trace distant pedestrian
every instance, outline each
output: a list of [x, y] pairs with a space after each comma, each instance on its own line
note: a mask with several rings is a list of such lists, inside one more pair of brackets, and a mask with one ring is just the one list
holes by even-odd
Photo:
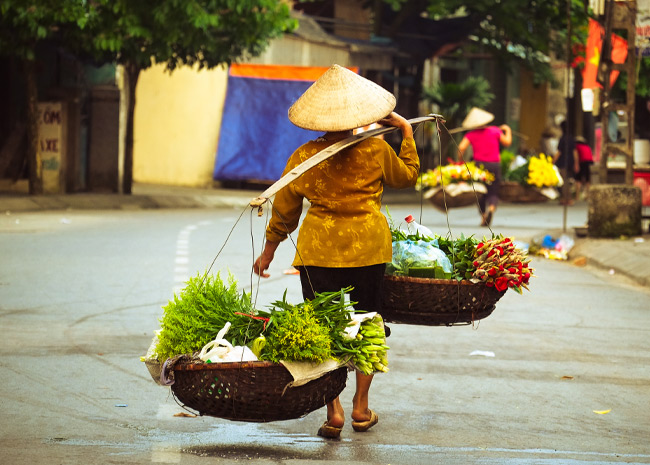
[[553, 161], [558, 168], [564, 181], [562, 189], [562, 195], [560, 201], [561, 204], [573, 205], [574, 201], [571, 197], [571, 187], [575, 175], [579, 170], [579, 161], [575, 138], [568, 130], [566, 119], [559, 125], [562, 131], [562, 135], [559, 141], [557, 150], [553, 157]]
[[557, 129], [551, 126], [547, 126], [544, 131], [541, 135], [540, 143], [540, 147], [541, 153], [544, 153], [546, 155], [553, 156], [557, 151], [559, 139]]
[[579, 169], [575, 177], [576, 183], [576, 199], [579, 200], [585, 197], [590, 185], [590, 176], [591, 166], [594, 162], [593, 157], [593, 153], [585, 138], [579, 135], [576, 139], [576, 149], [578, 153]]
[[501, 146], [506, 147], [510, 146], [512, 142], [512, 135], [511, 128], [505, 124], [498, 126], [487, 126], [494, 119], [494, 115], [481, 109], [474, 107], [470, 111], [462, 123], [462, 128], [469, 130], [462, 139], [458, 147], [461, 162], [466, 149], [471, 145], [473, 153], [473, 160], [495, 176], [493, 182], [487, 186], [487, 194], [479, 199], [479, 207], [482, 218], [481, 226], [489, 226], [498, 204], [498, 195], [501, 178], [501, 171], [500, 156]]

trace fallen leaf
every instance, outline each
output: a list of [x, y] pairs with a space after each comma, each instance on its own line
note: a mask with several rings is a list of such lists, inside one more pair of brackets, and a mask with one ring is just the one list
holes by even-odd
[[574, 259], [573, 262], [574, 265], [579, 267], [583, 267], [587, 265], [587, 258], [583, 256], [581, 256]]
[[607, 409], [609, 410], [593, 410], [594, 413], [602, 415], [607, 414], [611, 412], [611, 409]]
[[180, 412], [173, 415], [175, 417], [187, 417], [192, 418], [198, 416], [196, 415], [183, 412]]

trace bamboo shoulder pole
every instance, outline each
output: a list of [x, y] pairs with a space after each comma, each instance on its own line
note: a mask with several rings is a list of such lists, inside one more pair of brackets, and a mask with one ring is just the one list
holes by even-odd
[[[267, 200], [300, 176], [323, 161], [344, 149], [370, 137], [386, 134], [398, 129], [395, 127], [385, 127], [367, 131], [349, 137], [338, 142], [319, 152], [290, 171], [268, 188], [259, 196], [250, 201], [250, 207], [259, 207], [261, 215], [261, 207]], [[443, 116], [435, 114], [429, 115], [408, 120], [411, 125], [419, 124], [428, 121], [439, 120], [444, 122]]]

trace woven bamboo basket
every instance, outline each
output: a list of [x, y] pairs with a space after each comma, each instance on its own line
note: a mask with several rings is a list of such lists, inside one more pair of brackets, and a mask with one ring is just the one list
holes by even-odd
[[268, 422], [299, 418], [325, 405], [336, 398], [344, 389], [347, 381], [347, 368], [343, 366], [303, 385], [294, 387], [287, 387], [294, 380], [284, 365], [263, 361], [206, 364], [191, 362], [181, 359], [172, 367], [174, 380], [171, 389], [177, 400], [183, 405], [199, 412], [200, 415], [208, 415], [235, 421], [256, 422]]
[[484, 184], [480, 183], [475, 183], [472, 185], [466, 183], [449, 184], [443, 188], [438, 187], [427, 190], [424, 195], [434, 207], [444, 212], [449, 208], [458, 208], [472, 205], [476, 205], [479, 200], [484, 196], [487, 190]]
[[525, 186], [513, 181], [505, 181], [500, 183], [498, 195], [501, 200], [514, 203], [539, 203], [548, 201], [550, 197], [546, 195], [538, 188], [530, 186]]
[[383, 280], [382, 303], [381, 314], [386, 322], [432, 326], [442, 326], [465, 325], [487, 317], [493, 312], [497, 301], [504, 295], [506, 291], [498, 291], [493, 287], [489, 287], [484, 284], [467, 281], [462, 281], [385, 275]]

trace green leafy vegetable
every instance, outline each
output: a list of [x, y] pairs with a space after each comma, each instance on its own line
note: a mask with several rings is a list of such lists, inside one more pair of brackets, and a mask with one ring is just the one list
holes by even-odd
[[308, 361], [316, 363], [320, 363], [332, 357], [330, 332], [328, 327], [320, 324], [317, 320], [310, 304], [306, 303], [302, 305], [291, 306], [283, 311], [276, 314], [277, 318], [272, 330], [266, 336], [266, 343], [261, 351], [260, 359], [274, 362], [287, 361]]
[[164, 313], [160, 321], [161, 325], [156, 352], [159, 361], [163, 361], [178, 354], [188, 354], [198, 351], [206, 344], [215, 338], [217, 334], [229, 321], [232, 325], [226, 338], [234, 345], [244, 345], [259, 336], [264, 326], [264, 320], [258, 320], [245, 315], [258, 315], [259, 312], [253, 309], [249, 294], [238, 292], [236, 280], [230, 274], [227, 283], [222, 282], [219, 274], [212, 276], [205, 274], [190, 278], [184, 289], [163, 307]]
[[459, 280], [470, 279], [475, 268], [473, 264], [473, 258], [478, 242], [473, 236], [465, 237], [462, 233], [458, 239], [451, 239], [439, 236], [437, 238], [439, 248], [445, 253], [452, 263], [452, 274], [451, 278]]

